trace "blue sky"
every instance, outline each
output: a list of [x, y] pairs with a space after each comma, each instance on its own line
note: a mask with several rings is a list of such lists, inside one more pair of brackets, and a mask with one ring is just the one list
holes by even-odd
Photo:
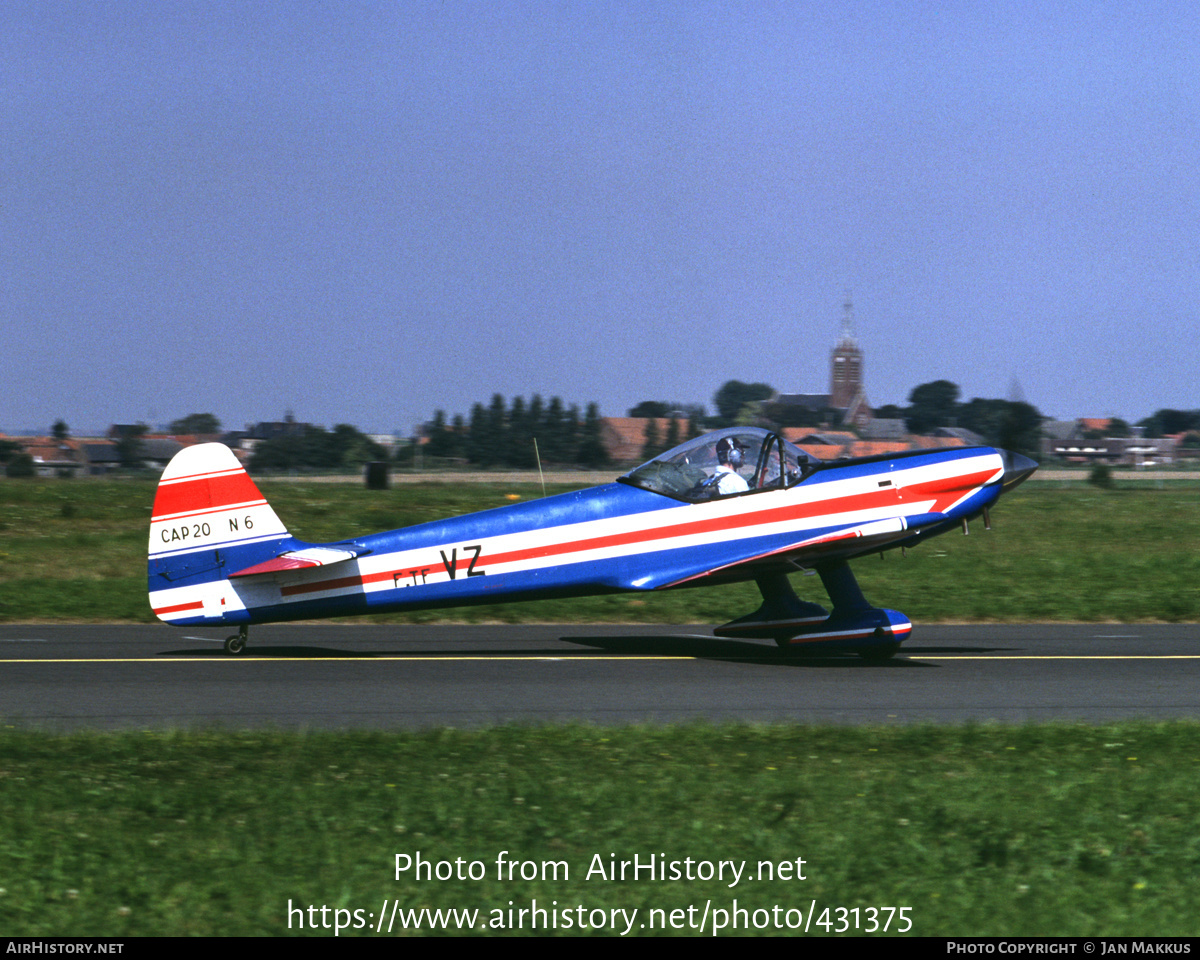
[[724, 380], [765, 381], [784, 391], [822, 391], [847, 289], [852, 292], [871, 402], [903, 403], [914, 385], [941, 377], [960, 383], [964, 396], [1007, 397], [1014, 383], [1047, 415], [1145, 417], [1159, 407], [1199, 408], [1200, 11], [1187, 3], [500, 3], [8, 2], [0, 7], [0, 230], [3, 238], [0, 431], [47, 427], [61, 416], [78, 432], [120, 421], [165, 422], [192, 412], [213, 412], [230, 428], [293, 411], [300, 420], [406, 433], [437, 408], [466, 413], [472, 401], [542, 392], [618, 415], [644, 398], [707, 403]]

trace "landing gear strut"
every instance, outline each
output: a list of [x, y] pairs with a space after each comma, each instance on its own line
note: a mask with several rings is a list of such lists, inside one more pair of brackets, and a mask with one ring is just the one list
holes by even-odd
[[239, 633], [228, 637], [224, 642], [224, 648], [227, 654], [233, 655], [237, 655], [243, 652], [247, 643], [248, 637], [248, 625], [242, 625], [239, 629]]
[[784, 574], [762, 576], [756, 581], [764, 602], [756, 612], [715, 629], [716, 636], [772, 638], [781, 648], [798, 653], [840, 651], [855, 653], [867, 660], [878, 661], [893, 657], [911, 631], [911, 624], [905, 616], [897, 611], [874, 607], [865, 599], [846, 561], [837, 560], [818, 564], [816, 569], [833, 604], [831, 613], [818, 605], [798, 600]]

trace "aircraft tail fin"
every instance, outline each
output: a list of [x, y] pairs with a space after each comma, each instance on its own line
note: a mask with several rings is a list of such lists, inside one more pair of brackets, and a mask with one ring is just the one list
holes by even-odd
[[153, 506], [149, 540], [148, 571], [151, 605], [160, 619], [175, 623], [196, 623], [213, 618], [207, 598], [218, 595], [207, 585], [226, 580], [231, 573], [267, 561], [295, 542], [229, 447], [217, 442], [184, 447], [169, 463], [160, 480]]

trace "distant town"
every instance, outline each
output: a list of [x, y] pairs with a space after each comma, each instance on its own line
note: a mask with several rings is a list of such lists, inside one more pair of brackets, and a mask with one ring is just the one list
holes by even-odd
[[411, 436], [365, 434], [348, 424], [327, 428], [298, 420], [289, 412], [281, 421], [266, 421], [227, 431], [212, 413], [192, 413], [157, 431], [142, 423], [111, 425], [102, 437], [74, 437], [68, 424], [59, 419], [44, 436], [0, 436], [0, 463], [7, 478], [101, 476], [121, 471], [161, 470], [180, 448], [202, 442], [225, 442], [254, 473], [300, 473], [362, 470], [364, 464], [382, 462], [411, 470], [563, 468], [629, 468], [705, 431], [732, 425], [760, 426], [776, 431], [820, 461], [943, 447], [995, 445], [1050, 462], [1138, 467], [1200, 460], [1200, 411], [1163, 409], [1134, 425], [1117, 418], [1048, 419], [1024, 400], [972, 398], [964, 403], [957, 385], [944, 379], [913, 387], [906, 406], [871, 407], [866, 394], [863, 351], [854, 335], [849, 303], [841, 331], [831, 351], [828, 392], [817, 394], [781, 393], [767, 384], [730, 380], [716, 389], [713, 414], [703, 406], [656, 399], [643, 401], [620, 417], [601, 417], [597, 404], [567, 405], [559, 398], [493, 396], [488, 403], [475, 402], [468, 414], [438, 411]]

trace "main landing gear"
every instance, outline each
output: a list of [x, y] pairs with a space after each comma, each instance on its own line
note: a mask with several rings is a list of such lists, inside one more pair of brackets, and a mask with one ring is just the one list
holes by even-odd
[[833, 604], [832, 612], [817, 604], [799, 600], [785, 574], [773, 574], [756, 579], [763, 601], [758, 611], [717, 628], [714, 632], [717, 636], [772, 639], [783, 649], [796, 652], [852, 652], [869, 661], [882, 661], [894, 656], [911, 632], [911, 621], [897, 611], [872, 606], [864, 597], [846, 560], [819, 564], [816, 569]]
[[227, 638], [224, 642], [224, 648], [226, 653], [232, 655], [237, 655], [242, 653], [247, 643], [248, 637], [248, 625], [242, 625], [239, 629], [238, 633]]

